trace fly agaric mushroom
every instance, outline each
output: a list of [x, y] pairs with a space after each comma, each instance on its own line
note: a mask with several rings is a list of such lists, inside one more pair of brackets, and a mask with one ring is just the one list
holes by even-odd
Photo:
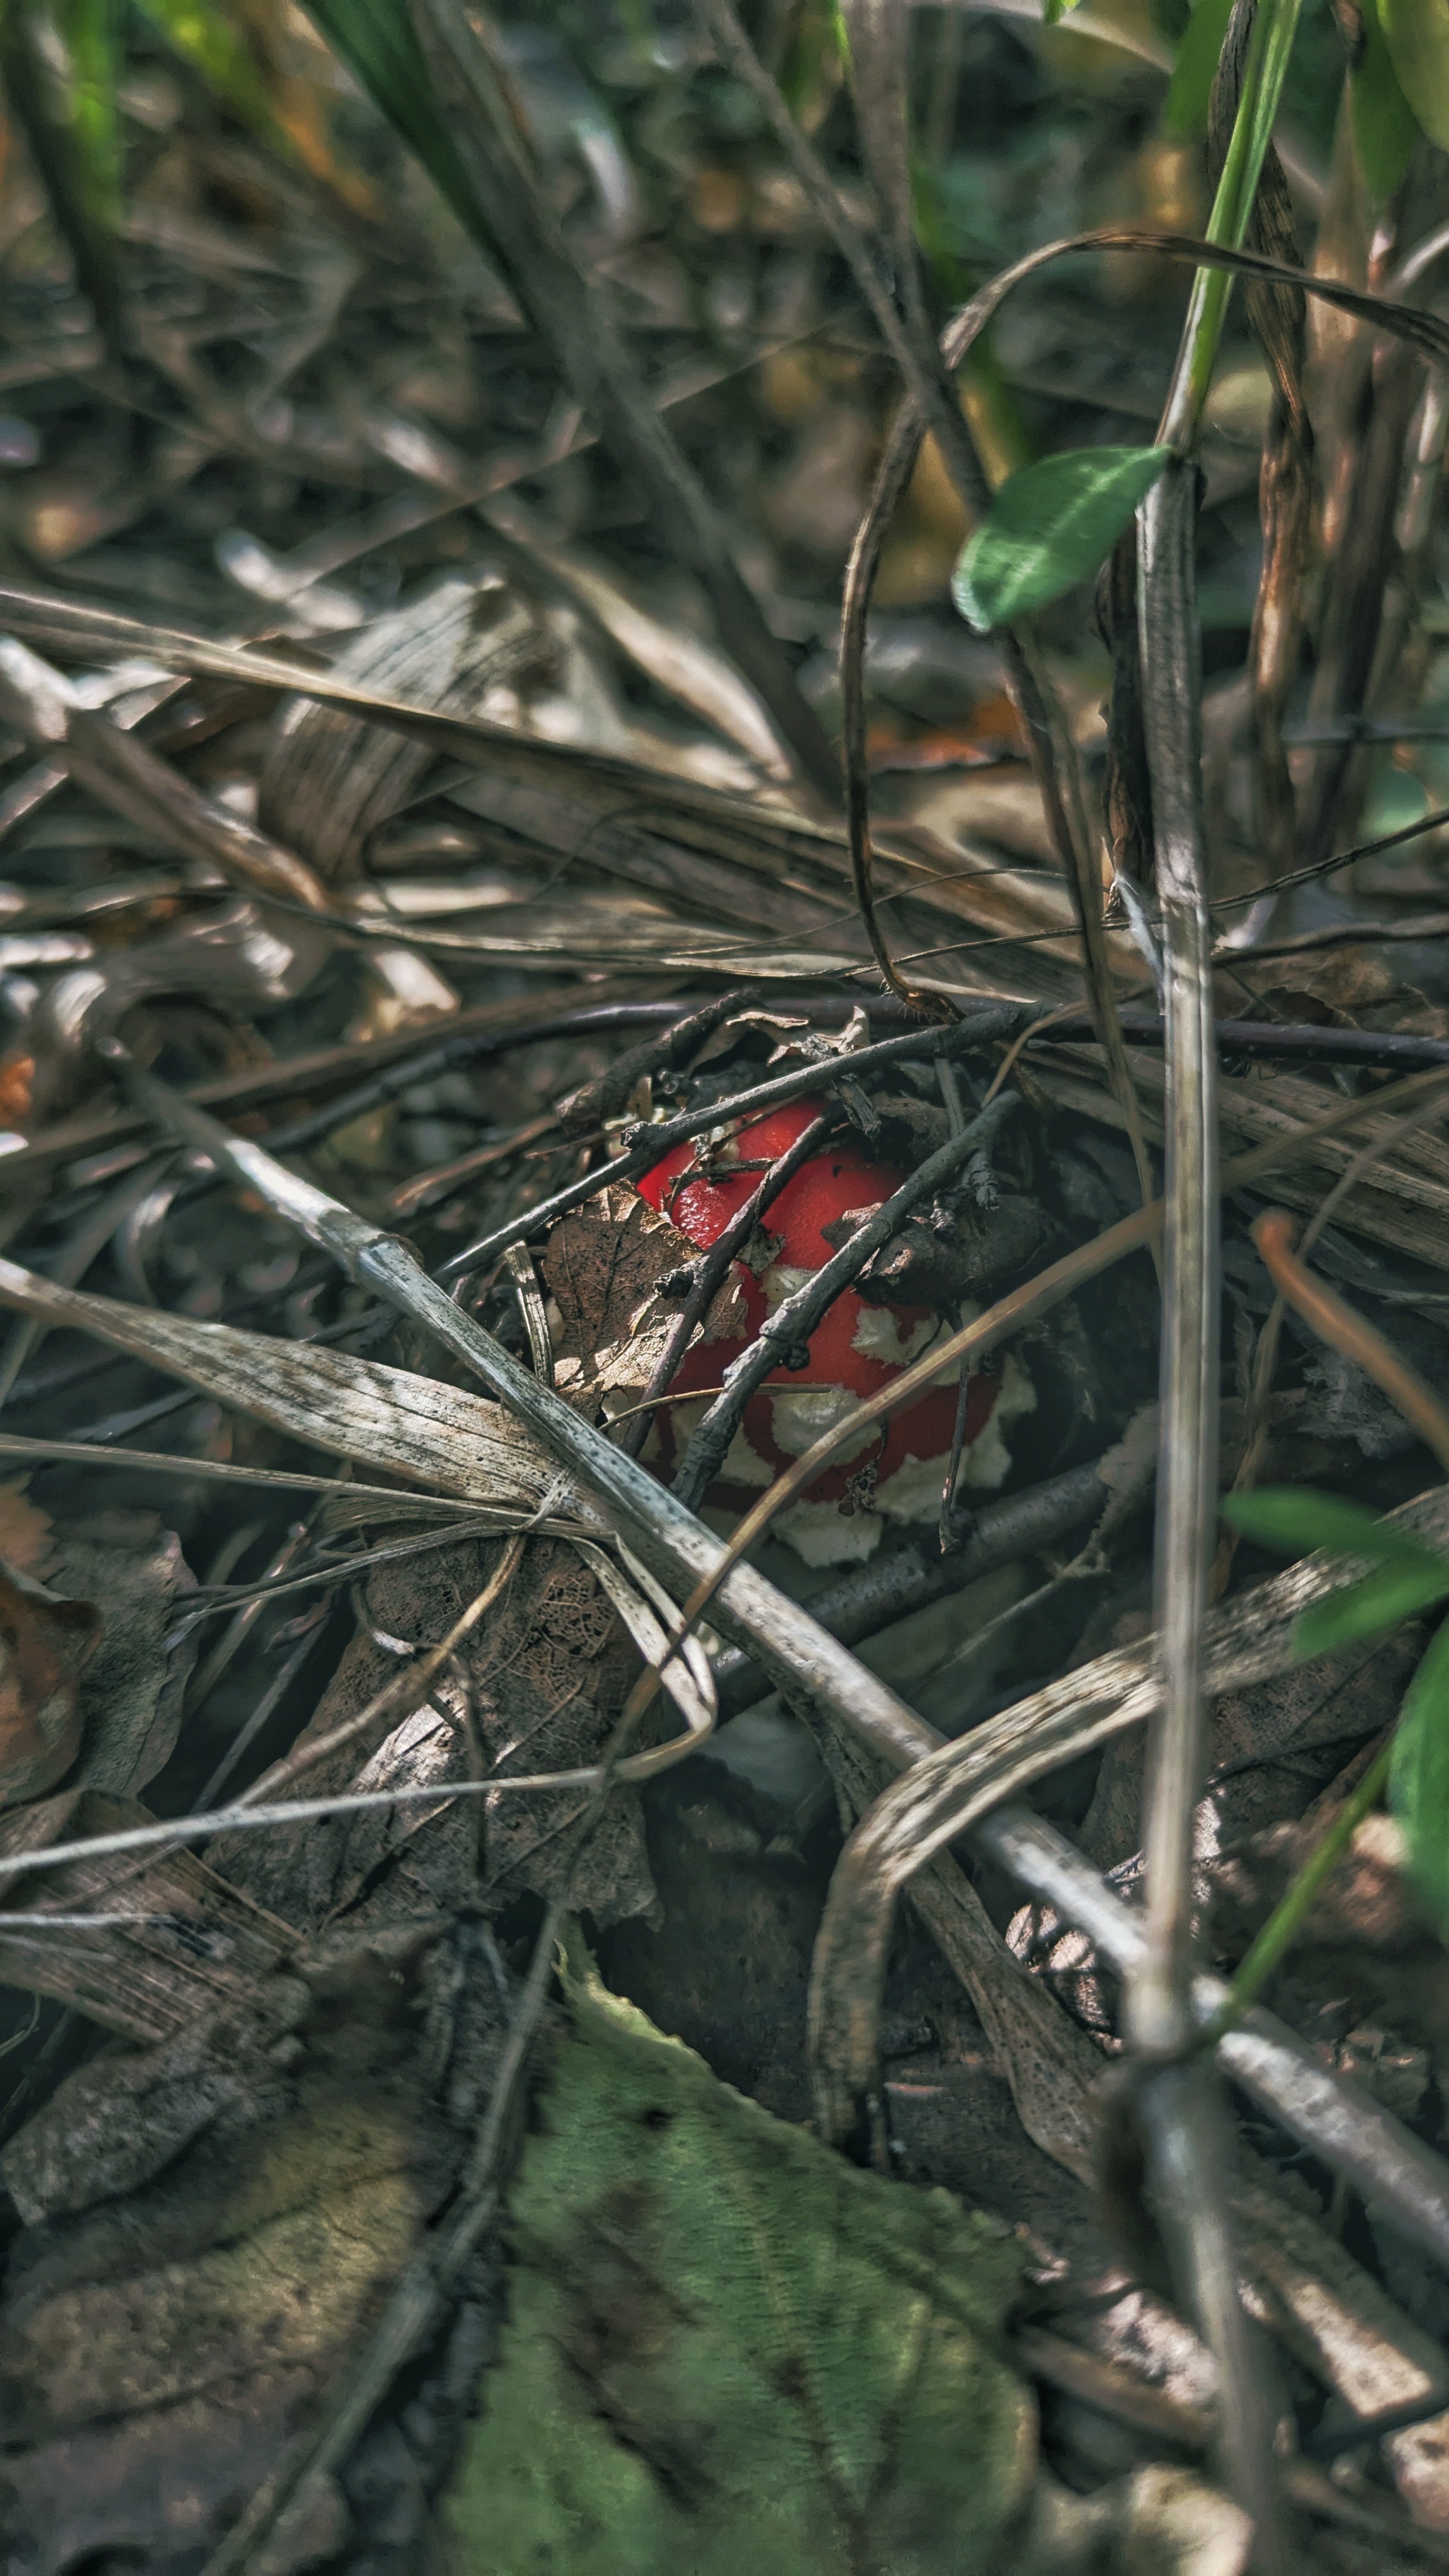
[[[851, 1288], [838, 1296], [812, 1336], [805, 1369], [776, 1368], [746, 1403], [741, 1425], [706, 1500], [734, 1511], [742, 1509], [863, 1397], [873, 1394], [923, 1352], [943, 1327], [938, 1313], [919, 1305], [873, 1303]], [[673, 1402], [660, 1408], [645, 1456], [668, 1475], [731, 1361], [747, 1348], [770, 1313], [828, 1261], [841, 1238], [841, 1222], [871, 1213], [901, 1186], [902, 1173], [866, 1159], [851, 1138], [829, 1143], [787, 1183], [762, 1220], [770, 1255], [758, 1275], [741, 1259], [732, 1266], [748, 1329], [738, 1338], [696, 1339], [673, 1380]], [[810, 1565], [862, 1559], [876, 1550], [885, 1520], [930, 1521], [938, 1514], [954, 1431], [958, 1384], [952, 1376], [864, 1433], [857, 1447], [832, 1460], [775, 1527]], [[808, 1099], [780, 1109], [741, 1130], [711, 1171], [697, 1171], [695, 1146], [681, 1143], [638, 1182], [639, 1193], [701, 1250], [707, 1250], [756, 1187], [761, 1168], [777, 1161], [821, 1112], [822, 1102]], [[1013, 1415], [1033, 1409], [1036, 1394], [1010, 1355], [1000, 1375], [974, 1375], [967, 1399], [962, 1480], [978, 1488], [999, 1485], [1010, 1465], [1002, 1428]]]

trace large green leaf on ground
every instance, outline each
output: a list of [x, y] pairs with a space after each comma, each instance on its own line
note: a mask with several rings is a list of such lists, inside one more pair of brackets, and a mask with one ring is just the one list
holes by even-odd
[[954, 603], [966, 621], [983, 633], [1038, 609], [1093, 575], [1168, 462], [1172, 451], [1168, 447], [1104, 447], [1072, 450], [1040, 460], [1012, 475], [997, 491], [990, 512], [968, 540], [958, 560], [952, 584]]
[[998, 2328], [1019, 2276], [1017, 2249], [942, 2192], [920, 2193], [862, 2172], [719, 2083], [699, 2059], [590, 1977], [569, 1979], [569, 2020], [511, 2207], [510, 2325], [448, 2507], [460, 2576], [781, 2576], [1003, 2576], [1014, 2566], [1034, 2471], [1033, 2405], [997, 2348]]

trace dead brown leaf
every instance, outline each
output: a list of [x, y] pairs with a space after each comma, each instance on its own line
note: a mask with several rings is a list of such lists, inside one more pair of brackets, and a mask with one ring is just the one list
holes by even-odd
[[[499, 1912], [527, 1890], [550, 1897], [564, 1877], [565, 1829], [588, 1801], [582, 1789], [448, 1803], [449, 1782], [511, 1772], [533, 1774], [597, 1763], [619, 1714], [638, 1659], [595, 1577], [567, 1542], [532, 1540], [508, 1589], [414, 1714], [325, 1756], [305, 1777], [309, 1796], [438, 1783], [439, 1803], [342, 1816], [310, 1825], [304, 1835], [241, 1834], [219, 1837], [211, 1852], [214, 1866], [272, 1912], [305, 1931], [342, 1918], [394, 1923], [468, 1902]], [[300, 1750], [341, 1723], [398, 1674], [397, 1652], [378, 1638], [428, 1644], [445, 1633], [489, 1580], [504, 1542], [481, 1539], [373, 1572], [364, 1599], [375, 1634], [356, 1637], [298, 1744]], [[605, 1922], [653, 1908], [636, 1792], [618, 1788], [569, 1880], [573, 1901]]]
[[[689, 1259], [690, 1247], [678, 1230], [632, 1191], [603, 1192], [583, 1210], [562, 1220], [552, 1231], [541, 1266], [559, 1318], [554, 1340], [557, 1389], [591, 1419], [617, 1417], [643, 1398], [679, 1313], [679, 1303], [660, 1296], [657, 1284]], [[745, 1328], [744, 1301], [732, 1279], [721, 1288], [704, 1321], [704, 1339], [739, 1338]]]
[[[1356, 1745], [1392, 1719], [1421, 1649], [1421, 1634], [1411, 1628], [1386, 1641], [1358, 1646], [1287, 1671], [1212, 1702], [1208, 1763], [1210, 1788], [1199, 1818], [1198, 1851], [1204, 1861], [1230, 1843], [1299, 1814]], [[1138, 1846], [1144, 1750], [1140, 1736], [1109, 1744], [1079, 1840], [1101, 1867], [1114, 1867]]]
[[0, 1564], [0, 1805], [14, 1805], [42, 1794], [69, 1770], [80, 1748], [83, 1730], [79, 1691], [80, 1672], [98, 1644], [102, 1619], [92, 1604], [58, 1596], [13, 1565]]
[[55, 1570], [55, 1546], [51, 1516], [29, 1499], [27, 1476], [0, 1486], [0, 1560], [39, 1582], [48, 1582]]
[[[134, 2042], [166, 2041], [219, 2007], [249, 1996], [295, 1945], [289, 1927], [264, 1913], [188, 1850], [149, 1854], [144, 1870], [128, 1855], [101, 1855], [7, 1882], [4, 1862], [18, 1855], [155, 1821], [140, 1803], [80, 1789], [28, 1805], [0, 1821], [0, 1909], [35, 1916], [35, 1930], [13, 1926], [0, 1935], [0, 1980], [52, 1997]], [[45, 1930], [45, 1911], [102, 1918]]]
[[[370, 1949], [325, 1971], [275, 1981], [270, 2014], [250, 2029], [214, 2027], [205, 2060], [187, 2038], [168, 2051], [105, 2059], [73, 2076], [11, 2148], [9, 2169], [32, 2222], [13, 2245], [0, 2320], [0, 2561], [31, 2576], [59, 2576], [84, 2564], [144, 2567], [147, 2576], [180, 2576], [199, 2565], [337, 2382], [449, 2187], [488, 2081], [507, 2011], [507, 1980], [496, 1955], [461, 1934], [429, 1952]], [[330, 2555], [347, 2537], [341, 2491], [327, 2483], [328, 2510], [288, 2567]]]

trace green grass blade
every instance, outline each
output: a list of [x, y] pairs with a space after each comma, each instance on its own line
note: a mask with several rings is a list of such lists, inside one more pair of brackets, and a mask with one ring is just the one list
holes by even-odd
[[379, 110], [411, 148], [454, 213], [475, 240], [491, 254], [495, 249], [458, 155], [435, 101], [424, 55], [405, 0], [306, 0], [307, 11], [323, 36]]
[[1195, 0], [1192, 16], [1183, 35], [1164, 107], [1164, 126], [1169, 135], [1182, 141], [1206, 131], [1212, 86], [1232, 10], [1232, 0]]
[[1449, 1559], [1411, 1532], [1341, 1497], [1295, 1487], [1270, 1488], [1224, 1497], [1220, 1511], [1229, 1525], [1254, 1542], [1293, 1556], [1321, 1550], [1340, 1556], [1366, 1559], [1370, 1565], [1442, 1571], [1449, 1580]]
[[270, 140], [276, 141], [281, 133], [257, 63], [244, 37], [211, 0], [139, 0], [140, 8], [176, 53], [198, 73], [217, 97]]
[[1449, 1565], [1441, 1561], [1437, 1567], [1384, 1567], [1309, 1607], [1295, 1624], [1294, 1652], [1306, 1659], [1386, 1633], [1449, 1596]]
[[88, 298], [113, 356], [121, 356], [123, 341], [118, 235], [120, 160], [116, 106], [116, 0], [69, 0], [51, 25], [63, 48], [64, 64], [58, 68], [42, 43], [40, 25], [30, 11], [11, 2], [0, 14], [0, 71], [10, 109], [24, 136], [54, 220], [74, 260], [78, 284]]
[[1410, 1867], [1419, 1889], [1441, 1922], [1449, 1921], [1449, 1625], [1448, 1621], [1436, 1633], [1407, 1692], [1394, 1743], [1390, 1782], [1392, 1803], [1406, 1834]]

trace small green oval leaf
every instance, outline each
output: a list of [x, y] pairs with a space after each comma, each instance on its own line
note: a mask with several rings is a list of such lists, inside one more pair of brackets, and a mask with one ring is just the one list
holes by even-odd
[[964, 546], [953, 577], [952, 596], [959, 613], [981, 633], [1049, 603], [1095, 572], [1170, 459], [1171, 448], [1104, 447], [1066, 452], [1022, 468], [998, 489], [990, 512]]
[[1410, 1869], [1424, 1897], [1442, 1921], [1449, 1919], [1449, 1625], [1448, 1621], [1438, 1631], [1422, 1659], [1404, 1701], [1394, 1742], [1390, 1787], [1391, 1802], [1405, 1830]]

